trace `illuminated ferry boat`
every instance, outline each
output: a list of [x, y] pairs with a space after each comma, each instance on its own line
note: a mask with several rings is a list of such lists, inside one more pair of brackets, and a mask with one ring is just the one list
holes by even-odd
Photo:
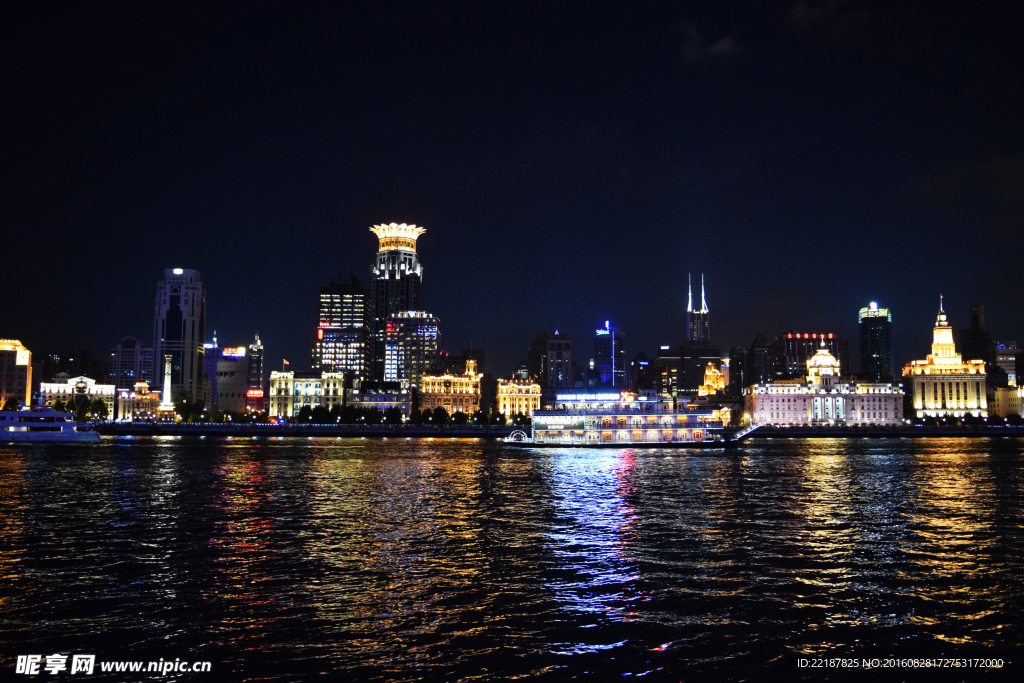
[[706, 404], [689, 403], [685, 398], [679, 403], [654, 397], [636, 396], [628, 392], [617, 393], [557, 394], [555, 409], [533, 412], [530, 435], [523, 431], [515, 432], [503, 441], [511, 444], [537, 446], [568, 447], [704, 447], [721, 448], [731, 443], [726, 437], [725, 425], [729, 418], [729, 409], [717, 409]]
[[75, 442], [98, 442], [100, 437], [90, 426], [77, 424], [73, 414], [56, 412], [50, 406], [41, 406], [19, 411], [0, 411], [0, 442], [25, 442], [48, 441]]

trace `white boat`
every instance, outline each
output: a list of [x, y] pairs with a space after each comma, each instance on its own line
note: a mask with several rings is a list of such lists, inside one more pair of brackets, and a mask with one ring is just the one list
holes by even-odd
[[73, 414], [56, 412], [50, 406], [41, 406], [19, 411], [0, 411], [0, 442], [49, 442], [53, 441], [68, 442], [97, 442], [101, 439], [88, 423], [77, 424]]

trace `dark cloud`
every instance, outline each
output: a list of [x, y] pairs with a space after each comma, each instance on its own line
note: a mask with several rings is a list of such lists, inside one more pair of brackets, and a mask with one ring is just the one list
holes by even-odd
[[741, 55], [744, 51], [741, 45], [731, 36], [726, 36], [708, 45], [693, 25], [686, 24], [684, 28], [683, 51], [684, 61], [688, 63], [705, 62], [709, 61], [731, 59]]

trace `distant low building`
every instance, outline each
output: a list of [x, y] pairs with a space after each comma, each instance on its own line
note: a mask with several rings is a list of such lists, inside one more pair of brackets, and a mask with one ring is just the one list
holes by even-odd
[[903, 390], [893, 383], [844, 381], [840, 373], [840, 364], [823, 343], [818, 351], [807, 363], [806, 378], [783, 380], [755, 384], [744, 390], [746, 411], [754, 424], [803, 425], [895, 425], [902, 422]]
[[1004, 388], [996, 388], [992, 393], [993, 397], [992, 401], [988, 406], [989, 415], [1005, 419], [1012, 415], [1022, 416], [1022, 402], [1021, 398], [1024, 391], [1024, 387], [1011, 386]]
[[983, 417], [988, 415], [985, 359], [962, 360], [961, 354], [956, 353], [952, 330], [940, 301], [940, 308], [933, 331], [932, 353], [923, 360], [912, 361], [904, 366], [903, 375], [913, 382], [914, 407], [919, 417], [952, 417], [959, 418], [968, 415]]
[[409, 415], [411, 403], [411, 392], [407, 389], [403, 389], [400, 383], [382, 383], [371, 381], [356, 381], [353, 388], [348, 391], [348, 405], [357, 408], [371, 408], [381, 410], [387, 410], [393, 408], [400, 409], [405, 417]]
[[272, 371], [270, 377], [270, 394], [268, 404], [268, 416], [288, 418], [297, 416], [303, 406], [314, 408], [321, 405], [329, 409], [336, 405], [342, 405], [344, 397], [344, 374], [339, 372], [301, 371], [290, 371], [286, 372]]
[[480, 409], [480, 384], [482, 375], [476, 372], [476, 361], [471, 359], [466, 361], [466, 372], [461, 375], [444, 374], [440, 375], [423, 375], [421, 382], [421, 408], [432, 410], [442, 406], [450, 415], [459, 412], [470, 414]]
[[512, 379], [512, 380], [498, 380], [497, 392], [498, 411], [508, 419], [516, 414], [521, 413], [527, 416], [531, 416], [535, 410], [539, 410], [541, 406], [541, 396], [542, 390], [540, 384], [530, 380]]
[[41, 382], [40, 387], [40, 393], [44, 405], [52, 405], [58, 399], [65, 403], [72, 397], [77, 401], [85, 399], [91, 400], [100, 399], [104, 401], [107, 407], [108, 414], [112, 419], [115, 414], [116, 387], [112, 384], [99, 384], [94, 380], [85, 376], [69, 377], [64, 373], [60, 373], [54, 382]]

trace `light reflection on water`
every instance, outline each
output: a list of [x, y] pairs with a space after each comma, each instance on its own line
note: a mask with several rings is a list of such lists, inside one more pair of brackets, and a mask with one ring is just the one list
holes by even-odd
[[1021, 644], [1021, 444], [1012, 440], [760, 441], [731, 454], [678, 450], [514, 450], [489, 441], [171, 439], [106, 440], [98, 446], [55, 445], [0, 448], [0, 637], [5, 665], [16, 653], [94, 652], [102, 659], [208, 658], [225, 679], [302, 678], [315, 673], [343, 674], [354, 680], [502, 680], [515, 676], [549, 679], [649, 675], [673, 680], [693, 674], [740, 680], [774, 668], [799, 678], [797, 656], [993, 656], [1013, 660]]

